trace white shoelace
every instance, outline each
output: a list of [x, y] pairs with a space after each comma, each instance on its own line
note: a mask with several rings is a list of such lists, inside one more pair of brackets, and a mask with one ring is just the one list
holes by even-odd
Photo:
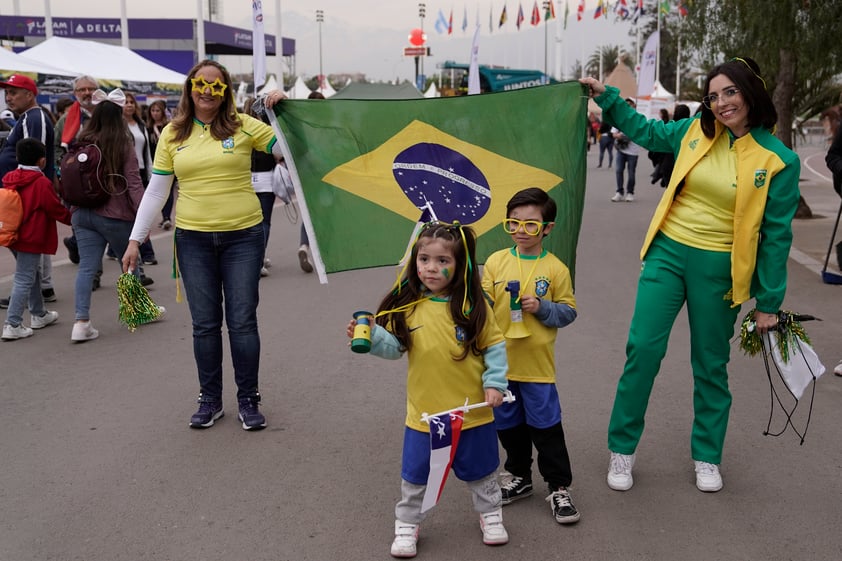
[[612, 454], [611, 459], [611, 471], [619, 474], [627, 475], [631, 472], [632, 466], [631, 456], [619, 454]]

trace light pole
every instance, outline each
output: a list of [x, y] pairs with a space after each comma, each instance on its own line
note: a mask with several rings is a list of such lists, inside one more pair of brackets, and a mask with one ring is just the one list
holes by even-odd
[[544, 57], [544, 75], [547, 76], [547, 46], [548, 40], [547, 36], [548, 34], [547, 30], [548, 26], [548, 20], [546, 16], [550, 13], [550, 0], [545, 0], [542, 2], [545, 16], [545, 34]]
[[319, 91], [322, 92], [323, 88], [323, 82], [324, 78], [323, 71], [322, 48], [322, 24], [324, 21], [324, 14], [323, 10], [316, 10], [316, 20], [318, 24], [319, 44]]
[[[420, 28], [423, 36], [423, 24], [426, 12], [426, 8], [425, 3], [418, 3], [419, 9]], [[420, 66], [421, 70], [420, 73], [423, 77], [424, 73], [424, 60], [425, 56], [422, 55], [420, 59]], [[423, 92], [423, 86], [419, 88]], [[417, 80], [416, 76], [416, 85], [418, 88]], [[426, 50], [426, 45], [422, 45], [423, 46]]]

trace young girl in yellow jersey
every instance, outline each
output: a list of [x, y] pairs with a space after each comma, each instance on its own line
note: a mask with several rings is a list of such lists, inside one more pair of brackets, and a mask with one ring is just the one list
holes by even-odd
[[[386, 359], [398, 359], [406, 352], [408, 357], [407, 402], [401, 476], [401, 498], [395, 509], [395, 538], [390, 550], [393, 557], [415, 557], [420, 522], [427, 516], [421, 509], [430, 467], [430, 428], [422, 419], [422, 414], [449, 410], [470, 403], [487, 402], [493, 407], [500, 406], [506, 386], [507, 365], [504, 339], [483, 296], [475, 255], [476, 236], [469, 227], [432, 221], [423, 227], [413, 247], [404, 272], [395, 287], [380, 304], [371, 335], [371, 353]], [[501, 545], [509, 541], [502, 522], [501, 491], [494, 474], [500, 462], [491, 408], [478, 408], [466, 411], [452, 467], [456, 476], [467, 483], [472, 493], [474, 509], [479, 513], [484, 544]], [[347, 328], [347, 335], [352, 338], [356, 321], [352, 319]]]

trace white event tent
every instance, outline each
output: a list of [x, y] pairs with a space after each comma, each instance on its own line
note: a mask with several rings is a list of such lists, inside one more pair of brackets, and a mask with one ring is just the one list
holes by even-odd
[[61, 37], [53, 37], [20, 53], [28, 59], [52, 66], [61, 68], [73, 75], [89, 75], [101, 80], [106, 80], [181, 85], [187, 79], [185, 75], [157, 64], [124, 47], [91, 41]]
[[72, 71], [61, 69], [50, 64], [40, 62], [15, 53], [4, 48], [0, 48], [0, 72], [4, 77], [8, 77], [12, 74], [17, 73], [34, 73], [47, 75], [68, 76], [75, 75]]
[[291, 99], [307, 99], [311, 91], [304, 81], [302, 77], [298, 76], [294, 84], [286, 93], [287, 97]]

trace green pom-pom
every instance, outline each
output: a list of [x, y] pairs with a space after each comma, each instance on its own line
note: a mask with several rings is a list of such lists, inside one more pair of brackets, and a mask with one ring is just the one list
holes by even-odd
[[139, 325], [152, 322], [158, 319], [161, 314], [161, 310], [150, 297], [147, 290], [142, 285], [138, 277], [129, 273], [122, 273], [117, 282], [117, 291], [119, 303], [119, 320], [128, 327], [133, 333]]
[[[794, 312], [783, 310], [778, 315], [778, 327], [771, 335], [777, 337], [781, 358], [787, 363], [789, 359], [790, 347], [797, 345], [796, 338], [811, 345], [810, 339], [800, 322], [794, 319]], [[754, 356], [762, 350], [764, 343], [759, 333], [753, 328], [755, 311], [753, 308], [745, 317], [741, 323], [740, 336], [740, 347], [748, 356]], [[749, 331], [749, 326], [753, 327]]]

